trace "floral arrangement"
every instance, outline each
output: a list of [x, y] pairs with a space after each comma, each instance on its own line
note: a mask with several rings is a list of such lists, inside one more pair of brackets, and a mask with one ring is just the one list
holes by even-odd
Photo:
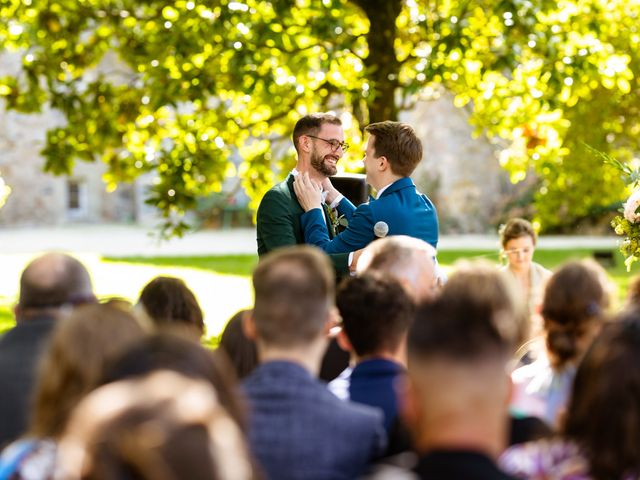
[[619, 210], [620, 214], [613, 218], [611, 224], [616, 234], [625, 237], [623, 241], [619, 244], [619, 250], [625, 257], [625, 266], [629, 272], [633, 263], [640, 260], [640, 169], [633, 169], [628, 165], [624, 164], [604, 153], [586, 145], [587, 148], [602, 158], [606, 164], [612, 165], [622, 173], [624, 182], [632, 188], [632, 193], [623, 205]]

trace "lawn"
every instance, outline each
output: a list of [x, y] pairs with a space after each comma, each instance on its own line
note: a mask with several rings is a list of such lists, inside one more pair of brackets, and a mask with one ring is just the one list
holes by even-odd
[[[119, 296], [135, 301], [143, 285], [156, 275], [169, 275], [181, 277], [194, 291], [204, 311], [209, 336], [218, 335], [231, 315], [239, 309], [250, 306], [252, 302], [250, 275], [257, 261], [257, 255], [231, 255], [227, 256], [156, 257], [100, 257], [83, 259], [92, 273], [95, 288], [100, 296]], [[499, 260], [496, 250], [452, 250], [439, 252], [438, 258], [443, 267], [450, 271], [457, 260], [464, 259], [482, 259], [497, 264]], [[570, 259], [591, 257], [594, 251], [590, 249], [566, 250], [546, 250], [538, 249], [534, 260], [551, 269]], [[607, 272], [618, 287], [618, 298], [623, 299], [630, 278], [639, 270], [636, 266], [631, 274], [626, 272], [622, 256], [612, 249], [614, 265], [607, 265]], [[15, 300], [15, 293], [11, 296], [0, 296], [0, 331], [5, 330], [13, 325], [13, 317], [10, 309]], [[14, 274], [16, 288], [19, 271]]]

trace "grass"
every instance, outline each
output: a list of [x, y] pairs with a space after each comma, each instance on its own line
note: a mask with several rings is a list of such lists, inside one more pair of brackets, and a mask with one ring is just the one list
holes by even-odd
[[[212, 338], [220, 333], [228, 318], [238, 309], [248, 307], [252, 302], [250, 275], [258, 260], [256, 255], [230, 255], [226, 256], [155, 257], [108, 257], [97, 259], [89, 265], [97, 292], [101, 295], [118, 295], [135, 301], [143, 285], [156, 275], [171, 275], [181, 277], [195, 292], [205, 312], [209, 334]], [[551, 269], [570, 259], [591, 257], [594, 251], [590, 249], [562, 250], [546, 250], [538, 249], [533, 260]], [[455, 262], [461, 259], [483, 259], [497, 264], [499, 260], [496, 250], [454, 250], [438, 252], [439, 263], [447, 270], [451, 270]], [[617, 286], [619, 299], [624, 298], [632, 273], [627, 273], [621, 256], [617, 250], [613, 250], [614, 265], [608, 266], [607, 271]], [[11, 310], [14, 298], [0, 295], [0, 331], [11, 328], [14, 322]]]
[[1, 299], [2, 304], [0, 304], [0, 332], [1, 332], [13, 327], [15, 325], [15, 321], [13, 315], [11, 307], [11, 303], [6, 303]]
[[[534, 257], [534, 261], [542, 265], [551, 270], [570, 260], [586, 258], [593, 258], [594, 249], [556, 250], [550, 250], [536, 249]], [[609, 276], [617, 287], [619, 300], [622, 300], [626, 294], [629, 282], [632, 277], [638, 273], [638, 268], [636, 265], [633, 272], [627, 272], [624, 263], [624, 257], [615, 249], [610, 250], [602, 250], [602, 252], [612, 252], [613, 265], [606, 265], [605, 268]], [[494, 251], [482, 250], [477, 250], [473, 251], [440, 251], [438, 254], [438, 261], [446, 268], [451, 268], [456, 261], [462, 259], [483, 259], [495, 263], [499, 262], [498, 254]]]
[[171, 257], [141, 257], [137, 256], [125, 257], [104, 257], [103, 260], [107, 262], [113, 262], [146, 265], [193, 268], [223, 275], [233, 275], [249, 277], [258, 261], [257, 255], [229, 255], [227, 256], [203, 256]]

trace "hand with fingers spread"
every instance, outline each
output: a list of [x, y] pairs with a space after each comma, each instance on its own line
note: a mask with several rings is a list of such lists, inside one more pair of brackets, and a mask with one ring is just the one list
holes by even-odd
[[302, 208], [307, 212], [315, 208], [322, 208], [322, 187], [310, 178], [308, 172], [298, 174], [293, 184], [295, 193]]

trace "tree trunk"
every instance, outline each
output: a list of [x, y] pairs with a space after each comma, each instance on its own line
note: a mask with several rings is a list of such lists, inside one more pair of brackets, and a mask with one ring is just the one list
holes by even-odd
[[369, 20], [370, 28], [367, 37], [369, 49], [369, 55], [364, 61], [368, 77], [370, 81], [370, 93], [366, 100], [369, 112], [369, 123], [387, 120], [397, 120], [398, 110], [395, 100], [395, 92], [398, 86], [400, 64], [397, 59], [394, 47], [394, 43], [397, 35], [396, 20], [402, 8], [402, 0], [353, 0], [353, 2], [361, 8]]

